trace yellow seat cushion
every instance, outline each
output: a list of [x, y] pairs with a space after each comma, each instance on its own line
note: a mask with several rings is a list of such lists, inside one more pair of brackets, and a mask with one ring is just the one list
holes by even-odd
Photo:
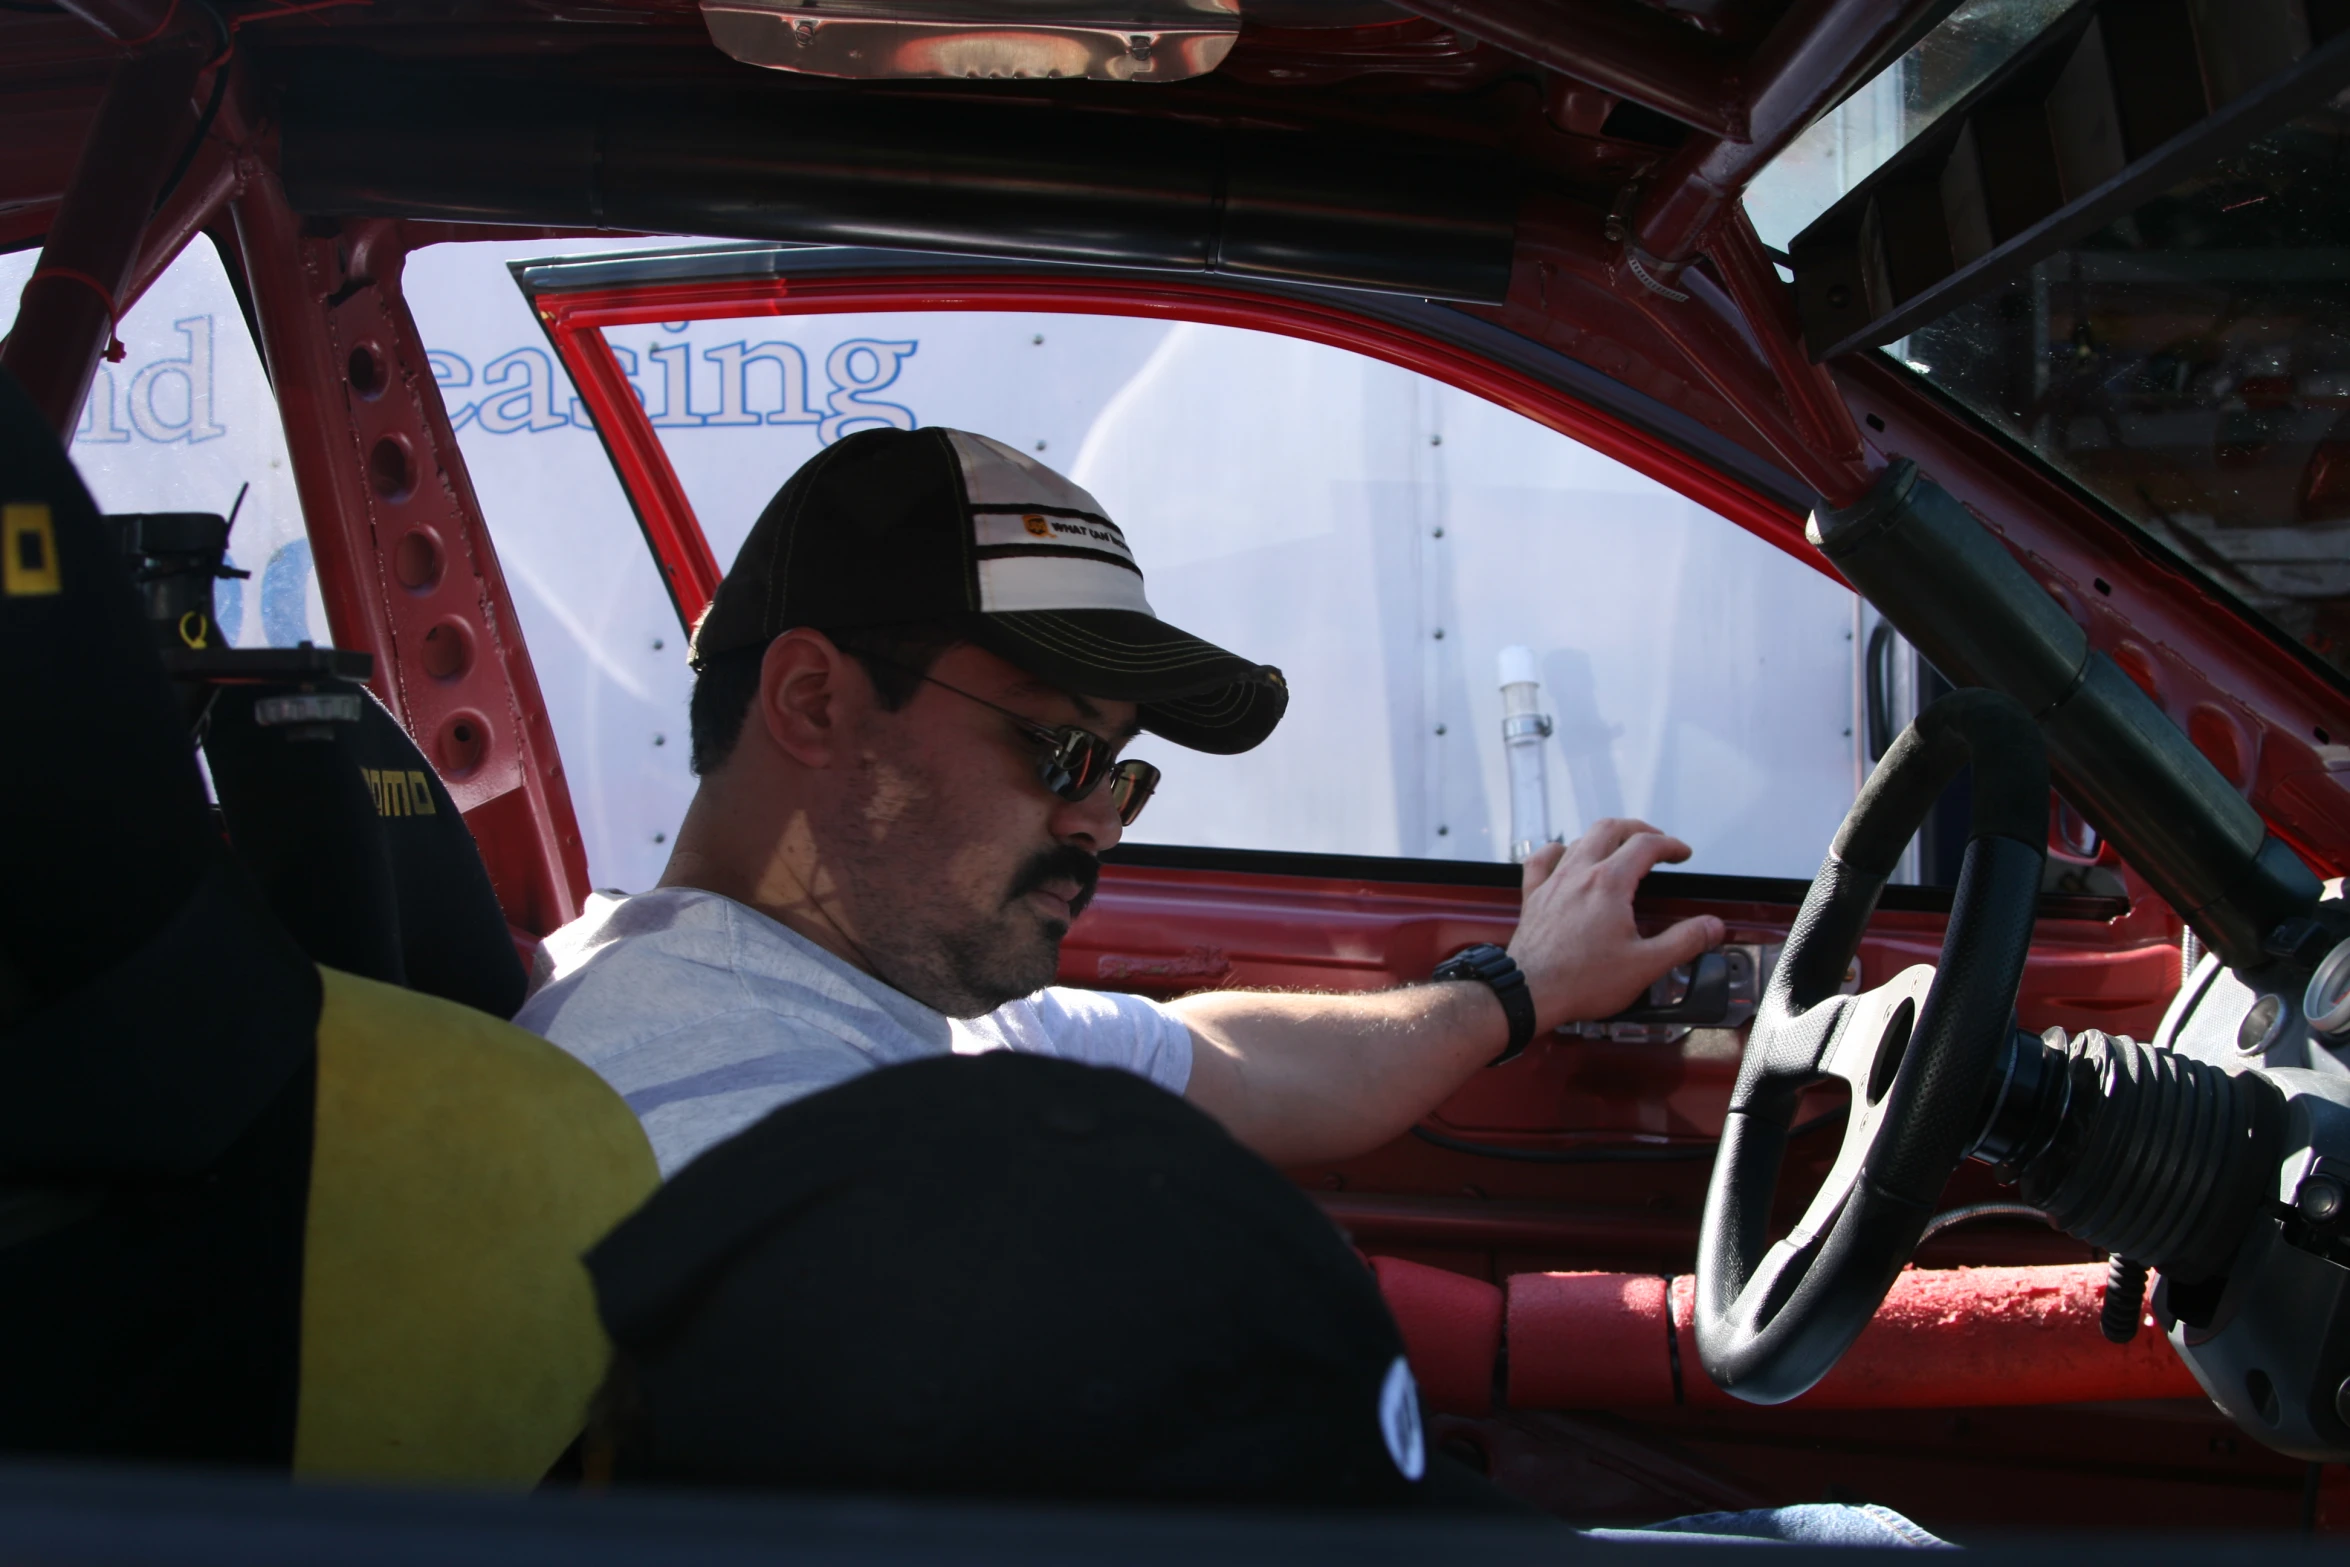
[[304, 1273], [294, 1473], [307, 1478], [374, 1478], [521, 1486], [536, 1482], [579, 1432], [610, 1355], [581, 1255], [655, 1190], [657, 1165], [635, 1115], [595, 1073], [556, 1047], [514, 1026], [456, 1004], [322, 968], [325, 1001], [317, 1033], [317, 1095]]

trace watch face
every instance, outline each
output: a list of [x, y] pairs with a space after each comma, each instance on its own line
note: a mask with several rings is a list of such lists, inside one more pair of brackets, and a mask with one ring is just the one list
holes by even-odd
[[1449, 980], [1462, 979], [1486, 979], [1486, 971], [1495, 956], [1506, 956], [1490, 944], [1481, 944], [1462, 950], [1438, 965], [1432, 972], [1432, 977]]

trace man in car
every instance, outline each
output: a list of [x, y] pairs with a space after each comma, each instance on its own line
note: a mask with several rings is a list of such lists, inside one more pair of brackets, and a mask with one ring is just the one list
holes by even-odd
[[1277, 1166], [1344, 1158], [1391, 1140], [1474, 1073], [1563, 1021], [1620, 1011], [1660, 974], [1721, 942], [1721, 922], [1703, 915], [1646, 937], [1635, 927], [1631, 895], [1645, 873], [1690, 851], [1639, 821], [1599, 821], [1575, 844], [1542, 849], [1526, 865], [1521, 920], [1506, 952], [1488, 947], [1439, 972], [1453, 981], [1367, 994], [1214, 991], [1171, 1002], [1053, 986], [1060, 943], [1093, 894], [1099, 863], [1150, 797], [1156, 770], [1117, 754], [1138, 732], [1211, 753], [1245, 752], [1269, 736], [1288, 702], [1281, 676], [1157, 620], [1124, 537], [1090, 494], [1009, 447], [962, 431], [860, 432], [826, 449], [789, 479], [756, 524], [693, 638], [692, 761], [701, 781], [658, 889], [634, 896], [604, 895], [545, 944], [551, 970], [517, 1020], [574, 1053], [614, 1083], [642, 1119], [666, 1174], [785, 1103], [883, 1065], [1004, 1048], [1127, 1069], [1187, 1098]]

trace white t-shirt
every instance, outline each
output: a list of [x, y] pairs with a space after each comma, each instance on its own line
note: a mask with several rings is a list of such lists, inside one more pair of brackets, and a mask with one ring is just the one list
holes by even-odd
[[777, 922], [722, 895], [694, 889], [662, 889], [642, 894], [594, 893], [581, 916], [545, 940], [552, 973], [514, 1020], [578, 1057], [620, 1092], [642, 1122], [665, 1176], [778, 1106], [881, 1066], [933, 1056], [1008, 1049], [1132, 1071], [1180, 1095], [1191, 1073], [1191, 1036], [1182, 1021], [1157, 1002], [1133, 995], [1050, 987], [974, 1020], [949, 1019], [835, 957]]

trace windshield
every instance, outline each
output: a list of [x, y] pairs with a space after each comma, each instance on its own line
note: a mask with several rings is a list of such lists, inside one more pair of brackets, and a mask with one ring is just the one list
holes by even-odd
[[2111, 506], [2338, 673], [2350, 675], [2350, 168], [2350, 111], [2337, 104], [2290, 123], [2166, 192], [2007, 286], [1933, 321], [1883, 350]]
[[1766, 245], [1784, 250], [1791, 239], [2081, 0], [1965, 0], [1923, 38], [1780, 153], [1748, 187], [1744, 204], [1757, 233]]

